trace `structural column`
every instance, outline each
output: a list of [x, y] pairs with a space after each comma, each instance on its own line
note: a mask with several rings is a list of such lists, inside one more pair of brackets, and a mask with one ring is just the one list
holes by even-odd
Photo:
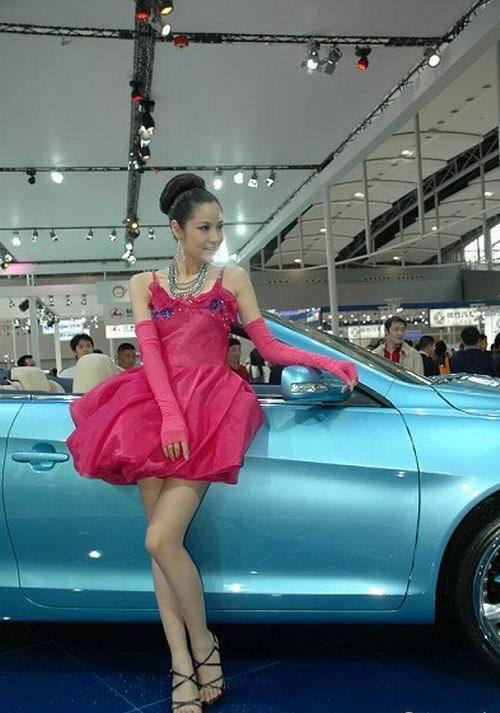
[[30, 351], [37, 366], [41, 368], [41, 360], [39, 336], [38, 321], [36, 302], [36, 297], [30, 297], [29, 302], [30, 335], [29, 344], [30, 342]]
[[336, 275], [335, 258], [335, 254], [333, 238], [330, 197], [329, 185], [323, 188], [323, 198], [325, 230], [327, 264], [328, 282], [329, 297], [332, 329], [333, 334], [338, 335], [339, 331], [339, 316]]
[[305, 263], [304, 260], [304, 254], [303, 223], [303, 219], [302, 214], [300, 214], [298, 220], [299, 243], [299, 255], [301, 262], [301, 267], [303, 268]]
[[[480, 184], [482, 216], [482, 224], [484, 244], [484, 252], [486, 265], [490, 271], [493, 267], [492, 256], [492, 251], [491, 232], [486, 213], [486, 198], [485, 193], [486, 189], [485, 180], [484, 162], [481, 152], [480, 161]], [[478, 244], [478, 257], [480, 262], [480, 258], [479, 241]]]
[[417, 187], [417, 193], [418, 211], [420, 235], [423, 237], [425, 234], [424, 196], [423, 191], [422, 153], [421, 148], [420, 120], [418, 112], [414, 118], [414, 128], [416, 152]]
[[61, 352], [60, 331], [60, 327], [58, 322], [54, 322], [54, 348], [56, 365], [57, 373], [59, 373], [62, 369], [62, 357]]
[[442, 263], [442, 249], [440, 231], [440, 217], [438, 197], [438, 191], [434, 191], [435, 215], [436, 238], [437, 242], [437, 261], [440, 266]]
[[371, 254], [373, 246], [372, 246], [371, 223], [369, 205], [369, 193], [367, 167], [367, 162], [365, 158], [362, 165], [363, 167], [364, 201], [365, 223], [365, 233], [366, 251], [367, 255]]

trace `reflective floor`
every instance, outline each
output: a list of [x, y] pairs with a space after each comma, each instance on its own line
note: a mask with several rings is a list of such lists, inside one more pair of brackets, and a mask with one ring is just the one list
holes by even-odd
[[[213, 625], [221, 643], [228, 691], [224, 700], [213, 711], [243, 713], [307, 713], [312, 712], [359, 713], [500, 713], [500, 678], [488, 670], [464, 647], [432, 627], [339, 626]], [[95, 713], [168, 713], [170, 709], [168, 670], [170, 664], [159, 624], [7, 624], [0, 625], [0, 710], [4, 713]]]

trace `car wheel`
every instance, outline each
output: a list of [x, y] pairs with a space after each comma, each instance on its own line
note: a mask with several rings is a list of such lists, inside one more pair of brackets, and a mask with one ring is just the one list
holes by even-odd
[[500, 673], [500, 512], [497, 509], [482, 513], [480, 523], [476, 520], [473, 527], [467, 529], [460, 541], [461, 546], [457, 549], [453, 578], [450, 589], [450, 597], [451, 611], [447, 612], [457, 621], [467, 641], [496, 671]]

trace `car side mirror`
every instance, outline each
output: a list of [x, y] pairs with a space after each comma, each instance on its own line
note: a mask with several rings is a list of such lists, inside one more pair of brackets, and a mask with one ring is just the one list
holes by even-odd
[[298, 365], [286, 367], [281, 374], [281, 389], [283, 398], [287, 401], [305, 404], [312, 404], [322, 402], [343, 402], [349, 398], [351, 391], [341, 379], [313, 368]]

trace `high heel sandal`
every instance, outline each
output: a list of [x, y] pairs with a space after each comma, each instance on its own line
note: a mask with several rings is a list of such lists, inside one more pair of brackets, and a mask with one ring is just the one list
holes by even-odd
[[[209, 682], [197, 685], [200, 692], [204, 688], [208, 688], [219, 692], [218, 696], [210, 701], [202, 701], [202, 705], [212, 706], [220, 702], [223, 697], [226, 690], [226, 686], [223, 675], [222, 675]], [[193, 658], [194, 670], [195, 674], [199, 668], [203, 666], [221, 666], [219, 642], [215, 634], [211, 632], [213, 639], [213, 648], [203, 661], [199, 662]], [[219, 655], [219, 662], [215, 662], [207, 663], [210, 658], [216, 651]], [[213, 685], [221, 680], [223, 681], [222, 685]]]
[[[201, 701], [199, 697], [184, 701], [174, 701], [172, 697], [172, 713], [173, 713], [183, 706], [198, 706], [202, 711], [202, 705]], [[190, 680], [193, 683], [198, 687], [197, 681], [194, 672], [190, 675], [183, 674], [170, 669], [170, 673], [179, 677], [185, 679], [172, 686], [172, 695], [174, 690]]]

